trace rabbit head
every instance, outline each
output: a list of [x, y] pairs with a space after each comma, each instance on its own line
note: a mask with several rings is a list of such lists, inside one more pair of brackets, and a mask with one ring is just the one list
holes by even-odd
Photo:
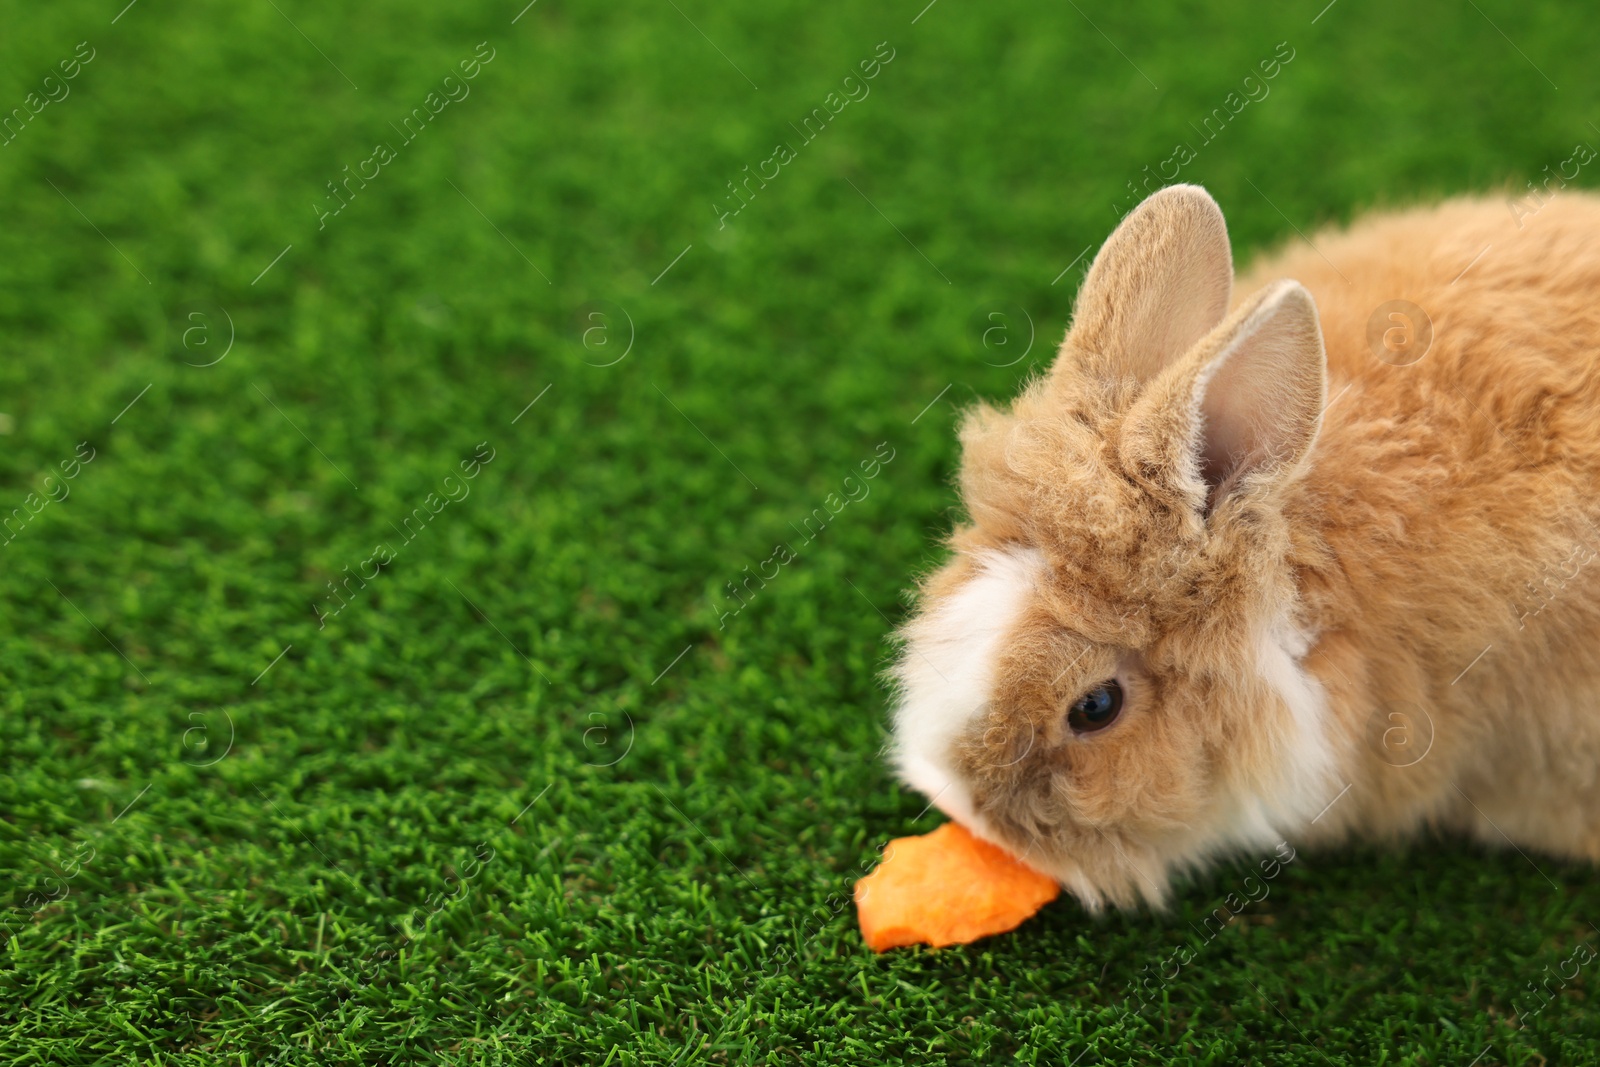
[[923, 583], [917, 612], [900, 633], [893, 753], [899, 774], [957, 820], [1059, 880], [1089, 907], [1164, 902], [1171, 875], [1231, 849], [1272, 846], [1326, 803], [1334, 777], [1320, 687], [1299, 662], [1306, 651], [1290, 560], [1296, 534], [1284, 508], [1309, 464], [1325, 396], [1325, 355], [1314, 301], [1298, 282], [1277, 281], [1229, 312], [1233, 274], [1226, 224], [1215, 201], [1199, 186], [1173, 186], [1154, 194], [1122, 221], [1090, 267], [1056, 363], [1005, 411], [981, 404], [964, 419], [960, 488], [967, 519], [951, 536], [952, 559]]

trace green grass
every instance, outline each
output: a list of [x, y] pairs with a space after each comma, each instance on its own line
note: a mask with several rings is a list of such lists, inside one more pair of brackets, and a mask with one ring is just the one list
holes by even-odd
[[[1044, 364], [1067, 319], [1085, 248], [1103, 239], [1127, 190], [1286, 40], [1295, 58], [1185, 169], [1224, 204], [1240, 252], [1374, 205], [1523, 182], [1599, 138], [1592, 9], [1348, 0], [1288, 4], [848, 4], [567, 3], [421, 4], [339, 11], [297, 0], [6, 5], [0, 108], [17, 107], [85, 39], [95, 58], [0, 151], [0, 511], [63, 492], [0, 546], [0, 868], [7, 896], [0, 967], [0, 1056], [9, 1064], [1041, 1063], [1526, 1064], [1585, 1060], [1600, 1034], [1587, 967], [1523, 1030], [1515, 1012], [1595, 931], [1600, 895], [1593, 870], [1439, 841], [1406, 853], [1301, 853], [1257, 903], [1209, 942], [1196, 927], [1243, 883], [1243, 863], [1189, 884], [1172, 914], [1090, 917], [1063, 900], [1017, 932], [962, 949], [871, 954], [860, 943], [847, 893], [886, 840], [938, 823], [885, 772], [884, 639], [951, 521], [954, 411], [980, 397], [1005, 398]], [[714, 203], [886, 41], [895, 58], [721, 230]], [[409, 145], [393, 128], [485, 40], [494, 57]], [[882, 444], [893, 457], [813, 542], [794, 529]], [[396, 156], [321, 230], [314, 204], [383, 140]], [[795, 556], [736, 616], [721, 593], [782, 544]], [[1186, 944], [1198, 955], [1133, 1013], [1125, 991]], [[380, 544], [392, 559], [332, 617], [327, 583], [376, 564]], [[459, 486], [471, 489], [407, 541], [396, 527]], [[66, 483], [43, 482], [83, 441], [95, 458]], [[445, 481], [483, 443], [493, 457], [470, 482]]]

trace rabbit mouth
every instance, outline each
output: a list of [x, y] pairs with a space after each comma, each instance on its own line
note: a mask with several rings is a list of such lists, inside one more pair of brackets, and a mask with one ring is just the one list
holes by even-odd
[[987, 822], [977, 811], [970, 789], [955, 776], [928, 759], [915, 754], [903, 754], [899, 761], [899, 770], [904, 780], [929, 798], [929, 806], [938, 808], [953, 820], [960, 823], [976, 835], [999, 843]]

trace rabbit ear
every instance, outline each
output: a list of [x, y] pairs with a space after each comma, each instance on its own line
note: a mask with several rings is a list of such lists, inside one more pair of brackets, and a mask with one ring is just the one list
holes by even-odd
[[1123, 429], [1121, 451], [1130, 468], [1146, 480], [1176, 488], [1205, 512], [1224, 496], [1250, 482], [1275, 482], [1295, 471], [1309, 452], [1318, 430], [1325, 397], [1326, 360], [1318, 315], [1311, 294], [1296, 281], [1282, 279], [1257, 293], [1147, 389], [1130, 410]]
[[1211, 359], [1199, 378], [1200, 440], [1199, 459], [1202, 477], [1218, 496], [1240, 479], [1266, 469], [1294, 470], [1309, 451], [1317, 433], [1326, 390], [1326, 358], [1317, 310], [1311, 294], [1299, 282], [1285, 279], [1269, 286], [1245, 305], [1225, 333], [1221, 350]]
[[1224, 318], [1230, 301], [1233, 271], [1226, 225], [1219, 206], [1202, 187], [1184, 184], [1166, 187], [1146, 199], [1124, 219], [1099, 251], [1077, 298], [1074, 320], [1056, 369], [1073, 368], [1099, 378], [1133, 378], [1143, 384], [1191, 348]]

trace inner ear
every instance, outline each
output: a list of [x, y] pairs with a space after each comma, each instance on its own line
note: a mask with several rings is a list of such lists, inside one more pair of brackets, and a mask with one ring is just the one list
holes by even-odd
[[1123, 220], [1096, 256], [1077, 299], [1073, 323], [1056, 366], [1101, 378], [1149, 381], [1194, 346], [1225, 317], [1231, 297], [1233, 270], [1226, 224], [1219, 206], [1201, 186], [1174, 184], [1150, 196]]
[[1284, 279], [1255, 294], [1176, 363], [1150, 383], [1130, 407], [1118, 433], [1117, 446], [1125, 472], [1149, 489], [1204, 518], [1229, 494], [1252, 486], [1273, 484], [1291, 477], [1309, 453], [1317, 432], [1325, 396], [1325, 354], [1314, 300], [1299, 283]]
[[1267, 287], [1240, 308], [1203, 348], [1211, 350], [1196, 378], [1196, 458], [1212, 504], [1237, 486], [1242, 479], [1264, 472], [1292, 470], [1305, 457], [1314, 441], [1325, 396], [1325, 354], [1317, 312], [1311, 294], [1297, 282], [1284, 280]]

